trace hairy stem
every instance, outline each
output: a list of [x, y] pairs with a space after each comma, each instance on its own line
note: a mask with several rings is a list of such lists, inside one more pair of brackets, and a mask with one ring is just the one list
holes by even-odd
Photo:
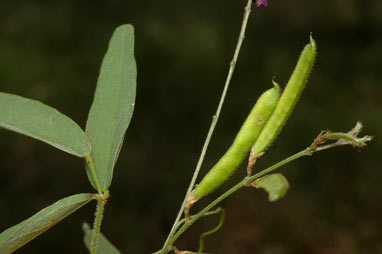
[[105, 194], [97, 195], [97, 205], [95, 214], [95, 218], [93, 226], [93, 233], [91, 243], [90, 253], [92, 254], [96, 254], [98, 243], [99, 233], [100, 233], [103, 216], [104, 210], [105, 205], [109, 196], [108, 190], [107, 192], [106, 190]]
[[173, 225], [160, 253], [167, 253], [169, 245], [169, 241], [172, 237], [176, 231], [176, 227], [183, 213], [186, 204], [187, 198], [191, 192], [194, 186], [201, 167], [214, 130], [220, 115], [221, 110], [225, 99], [226, 95], [236, 64], [244, 37], [245, 37], [245, 32], [248, 20], [251, 10], [252, 0], [248, 0], [247, 4], [245, 8], [243, 19], [239, 36], [233, 58], [230, 63], [229, 71], [226, 79], [224, 87], [218, 106], [217, 110], [213, 118], [206, 138], [196, 167], [194, 173], [183, 202], [176, 218]]

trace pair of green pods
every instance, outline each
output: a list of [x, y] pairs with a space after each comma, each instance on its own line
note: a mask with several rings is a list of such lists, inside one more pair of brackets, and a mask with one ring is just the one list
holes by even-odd
[[280, 89], [277, 83], [273, 82], [274, 87], [264, 92], [259, 98], [238, 133], [232, 145], [222, 157], [207, 174], [192, 192], [188, 199], [190, 205], [210, 193], [223, 183], [234, 171], [252, 147], [251, 156], [256, 156], [265, 151], [272, 143], [287, 120], [297, 101], [304, 87], [312, 68], [316, 54], [316, 44], [311, 36], [310, 43], [305, 46], [300, 56], [293, 73], [280, 98]]

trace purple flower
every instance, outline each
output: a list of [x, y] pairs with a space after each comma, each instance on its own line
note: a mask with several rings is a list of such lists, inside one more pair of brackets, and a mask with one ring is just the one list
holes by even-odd
[[256, 0], [255, 4], [257, 8], [258, 8], [262, 6], [266, 7], [268, 5], [267, 0]]

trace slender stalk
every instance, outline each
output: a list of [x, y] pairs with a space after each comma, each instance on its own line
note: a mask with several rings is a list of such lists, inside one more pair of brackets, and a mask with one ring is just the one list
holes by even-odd
[[221, 228], [224, 222], [225, 218], [225, 212], [223, 209], [219, 208], [216, 210], [219, 210], [220, 214], [220, 217], [219, 224], [212, 229], [208, 231], [201, 234], [199, 242], [199, 248], [197, 252], [199, 254], [203, 252], [204, 248], [204, 240], [206, 237], [215, 233]]
[[239, 189], [245, 186], [246, 182], [245, 179], [240, 182], [224, 193], [215, 200], [212, 202], [198, 213], [193, 216], [191, 216], [189, 220], [184, 224], [169, 241], [168, 246], [170, 246], [194, 223], [200, 218], [204, 215], [203, 214], [207, 212], [219, 203]]
[[105, 194], [97, 195], [97, 205], [95, 214], [95, 218], [93, 226], [93, 233], [91, 242], [91, 246], [90, 253], [92, 254], [96, 254], [98, 244], [98, 240], [102, 222], [104, 210], [105, 205], [109, 196], [108, 190], [107, 192], [106, 190]]
[[94, 182], [96, 186], [98, 194], [101, 195], [102, 195], [102, 191], [100, 186], [98, 180], [95, 170], [94, 166], [94, 162], [91, 156], [89, 155], [88, 154], [85, 158], [87, 164], [90, 169], [91, 173], [93, 177]]
[[168, 245], [170, 239], [174, 234], [176, 230], [176, 227], [183, 213], [186, 204], [187, 198], [191, 192], [194, 186], [201, 167], [214, 130], [220, 115], [221, 110], [225, 99], [226, 95], [236, 64], [238, 58], [242, 43], [245, 37], [245, 32], [248, 20], [251, 10], [252, 0], [248, 0], [247, 4], [245, 8], [243, 19], [239, 36], [233, 58], [230, 63], [229, 71], [227, 76], [222, 94], [219, 102], [217, 110], [213, 118], [206, 138], [196, 167], [194, 173], [183, 202], [176, 218], [168, 236], [164, 244], [162, 249], [162, 253], [166, 253], [169, 243]]
[[[221, 210], [221, 208], [217, 208], [216, 210], [210, 211], [207, 212], [202, 215], [202, 217], [213, 215], [215, 215], [221, 213], [222, 208]], [[176, 228], [177, 229], [184, 223], [186, 222], [186, 219], [184, 218], [182, 219], [177, 223]], [[192, 215], [191, 218], [192, 218], [196, 215]]]
[[245, 181], [245, 185], [247, 185], [254, 181], [255, 180], [277, 169], [282, 166], [299, 158], [304, 156], [311, 155], [313, 152], [314, 148], [309, 147], [304, 150], [297, 153], [287, 158], [260, 172], [250, 177], [247, 177], [243, 180]]
[[[311, 155], [315, 152], [321, 151], [338, 146], [343, 145], [347, 145], [343, 143], [333, 143], [325, 146], [317, 147], [311, 146], [273, 165], [250, 177], [246, 177], [238, 183], [224, 193], [195, 215], [191, 216], [189, 220], [182, 225], [176, 233], [168, 242], [167, 246], [171, 246], [189, 227], [206, 213], [226, 198], [241, 188], [250, 185], [250, 183], [259, 178], [301, 157]], [[164, 253], [162, 252], [156, 252], [159, 253]]]

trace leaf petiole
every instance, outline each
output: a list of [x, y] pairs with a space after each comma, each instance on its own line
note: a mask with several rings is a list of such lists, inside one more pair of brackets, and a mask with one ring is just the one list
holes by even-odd
[[92, 159], [91, 155], [86, 155], [85, 158], [87, 165], [89, 168], [93, 178], [95, 186], [96, 186], [97, 191], [99, 195], [102, 195], [103, 193], [100, 186], [97, 175], [95, 170], [93, 158]]

